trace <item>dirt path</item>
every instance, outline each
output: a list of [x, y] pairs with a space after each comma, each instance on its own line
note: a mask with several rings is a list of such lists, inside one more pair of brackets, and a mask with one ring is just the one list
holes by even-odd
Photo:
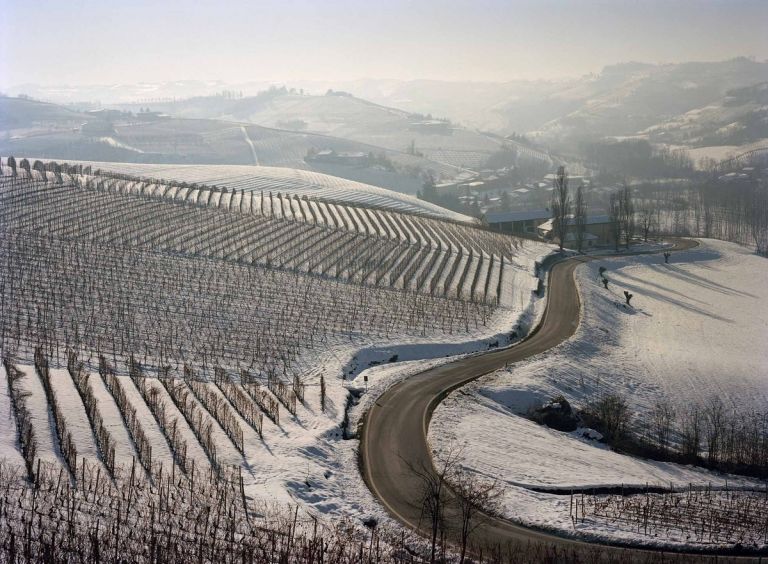
[[260, 165], [256, 150], [254, 145], [249, 135], [245, 126], [241, 126], [240, 129], [243, 135], [244, 139], [249, 146], [255, 165], [258, 166]]

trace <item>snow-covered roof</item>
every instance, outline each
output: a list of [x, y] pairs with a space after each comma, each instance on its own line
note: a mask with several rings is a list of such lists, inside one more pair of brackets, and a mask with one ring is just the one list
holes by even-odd
[[486, 215], [486, 221], [489, 223], [499, 223], [519, 221], [524, 221], [536, 219], [547, 219], [551, 217], [551, 212], [543, 209], [537, 210], [517, 211], [495, 212], [491, 212]]
[[[607, 224], [611, 223], [610, 216], [606, 215], [596, 215], [587, 217], [585, 223], [586, 225]], [[539, 229], [543, 231], [550, 231], [553, 227], [553, 222], [554, 218], [547, 221], [539, 226]], [[567, 216], [567, 225], [575, 225], [575, 219], [573, 215]]]
[[[597, 224], [612, 223], [610, 216], [606, 215], [596, 215], [587, 217], [586, 224], [590, 225], [593, 224]], [[573, 224], [575, 222], [574, 218], [569, 218], [569, 224]]]

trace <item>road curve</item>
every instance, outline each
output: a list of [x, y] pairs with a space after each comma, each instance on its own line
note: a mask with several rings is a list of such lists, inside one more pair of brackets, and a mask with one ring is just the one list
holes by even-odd
[[[427, 438], [428, 425], [435, 407], [453, 390], [488, 373], [545, 351], [561, 343], [573, 335], [578, 326], [580, 317], [580, 300], [574, 277], [575, 268], [582, 263], [606, 257], [575, 256], [557, 263], [550, 271], [546, 309], [540, 323], [528, 338], [511, 347], [464, 358], [417, 374], [393, 386], [380, 396], [366, 414], [361, 433], [360, 456], [361, 471], [369, 488], [394, 517], [412, 529], [426, 534], [429, 527], [428, 519], [422, 519], [423, 483], [411, 468], [434, 469]], [[483, 514], [481, 524], [473, 535], [473, 545], [494, 550], [516, 542], [538, 542], [556, 545], [560, 548], [589, 548], [589, 543], [522, 526]], [[677, 240], [673, 250], [684, 250], [699, 244], [690, 240]], [[455, 531], [460, 527], [456, 517], [448, 515], [448, 529]], [[644, 550], [632, 550], [638, 555], [648, 553]], [[609, 550], [628, 550], [605, 547]]]

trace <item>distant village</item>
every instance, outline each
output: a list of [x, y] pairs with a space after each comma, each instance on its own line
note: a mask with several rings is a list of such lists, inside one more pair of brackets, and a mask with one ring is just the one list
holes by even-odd
[[[544, 174], [535, 180], [519, 181], [520, 175], [515, 173], [515, 167], [474, 172], [468, 171], [449, 181], [436, 182], [425, 186], [421, 197], [445, 205], [453, 201], [455, 209], [477, 217], [494, 230], [552, 241], [556, 240], [553, 231], [553, 213], [551, 207], [555, 174]], [[588, 196], [581, 244], [586, 247], [615, 246], [617, 231], [607, 210], [609, 198], [623, 189], [623, 182], [610, 181], [586, 174], [578, 174], [567, 177], [571, 193], [581, 186]], [[727, 162], [728, 169], [700, 178], [697, 186], [706, 181], [714, 186], [733, 185], [753, 182], [768, 175], [768, 168], [753, 165], [762, 157], [764, 161], [766, 149], [760, 149], [736, 162]], [[569, 217], [567, 222], [565, 246], [570, 246], [574, 242], [576, 229], [575, 218]], [[683, 188], [688, 185], [684, 179], [666, 179], [656, 186]], [[636, 182], [632, 184], [632, 191], [646, 193], [655, 189], [653, 184]]]
[[[473, 209], [491, 229], [524, 236], [530, 236], [546, 239], [552, 239], [552, 212], [550, 208], [555, 174], [546, 174], [540, 180], [510, 184], [511, 168], [493, 170], [484, 170], [445, 182], [436, 183], [434, 189], [439, 196], [453, 195], [468, 209]], [[587, 247], [613, 244], [610, 216], [602, 213], [588, 215], [585, 226], [584, 243]], [[592, 179], [581, 175], [569, 176], [569, 184], [574, 189], [578, 186], [607, 193], [617, 190], [617, 186], [594, 187]]]

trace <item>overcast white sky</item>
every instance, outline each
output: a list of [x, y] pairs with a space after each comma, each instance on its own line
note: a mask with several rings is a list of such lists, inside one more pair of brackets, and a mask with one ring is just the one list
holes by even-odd
[[232, 82], [255, 80], [285, 81], [372, 78], [475, 80], [503, 81], [518, 78], [548, 78], [598, 72], [604, 65], [622, 61], [675, 62], [690, 60], [717, 60], [744, 55], [768, 60], [768, 0], [605, 0], [433, 0], [411, 1], [329, 0], [187, 0], [0, 0], [0, 88], [25, 83], [52, 84], [94, 84], [191, 79], [216, 79]]

